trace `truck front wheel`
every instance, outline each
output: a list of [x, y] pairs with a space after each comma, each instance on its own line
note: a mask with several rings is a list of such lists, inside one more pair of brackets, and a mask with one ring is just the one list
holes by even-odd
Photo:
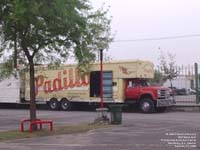
[[145, 98], [141, 100], [140, 105], [140, 110], [144, 113], [151, 113], [155, 111], [155, 109], [154, 104], [152, 100], [148, 98]]
[[59, 103], [57, 99], [56, 98], [52, 98], [49, 102], [49, 108], [52, 110], [58, 110], [59, 106]]

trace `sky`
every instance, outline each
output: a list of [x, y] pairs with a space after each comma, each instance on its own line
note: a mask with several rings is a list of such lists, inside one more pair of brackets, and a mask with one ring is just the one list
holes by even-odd
[[170, 53], [175, 55], [175, 60], [178, 65], [183, 65], [194, 64], [194, 62], [200, 63], [200, 0], [91, 0], [92, 4], [95, 9], [100, 8], [103, 4], [105, 8], [109, 7], [109, 11], [108, 16], [112, 16], [112, 21], [111, 26], [112, 30], [112, 34], [114, 34], [114, 42], [111, 43], [109, 48], [106, 53], [111, 56], [112, 59], [117, 60], [137, 59], [144, 60], [150, 60], [155, 64], [159, 64], [160, 51], [163, 51], [165, 54]]

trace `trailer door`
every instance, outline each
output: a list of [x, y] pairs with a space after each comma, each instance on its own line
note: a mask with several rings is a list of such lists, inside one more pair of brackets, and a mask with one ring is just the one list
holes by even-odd
[[113, 81], [112, 80], [113, 76], [112, 71], [104, 71], [103, 74], [103, 96], [105, 99], [105, 101], [107, 97], [107, 100], [111, 98], [112, 98], [113, 92], [113, 88], [112, 90], [113, 83], [112, 85]]
[[[103, 74], [103, 96], [105, 101], [111, 99], [113, 94], [112, 84], [113, 82], [112, 77], [113, 79], [113, 75], [112, 71], [104, 71]], [[90, 97], [100, 97], [100, 71], [94, 71], [90, 73]]]
[[90, 74], [90, 97], [100, 97], [100, 71], [92, 71]]

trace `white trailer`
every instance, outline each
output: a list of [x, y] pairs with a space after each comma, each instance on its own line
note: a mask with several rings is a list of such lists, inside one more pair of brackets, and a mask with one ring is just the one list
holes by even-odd
[[20, 92], [21, 86], [20, 88], [21, 84], [20, 83], [21, 81], [19, 77], [19, 76], [10, 75], [10, 76], [0, 81], [0, 102], [3, 103], [20, 103], [21, 101], [21, 97], [20, 93], [22, 92]]

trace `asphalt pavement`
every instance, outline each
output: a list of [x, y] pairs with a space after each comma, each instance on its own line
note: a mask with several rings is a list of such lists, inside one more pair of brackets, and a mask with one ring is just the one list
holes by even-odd
[[[0, 142], [0, 149], [3, 150], [73, 150], [183, 150], [181, 149], [190, 150], [200, 150], [200, 112], [168, 112], [164, 113], [154, 113], [150, 114], [132, 113], [122, 113], [122, 125], [113, 125], [112, 127], [108, 128], [93, 130], [85, 133], [75, 134], [61, 135], [41, 137], [25, 139], [19, 139], [2, 142]], [[67, 124], [76, 124], [84, 122], [93, 122], [96, 116], [96, 112], [76, 111], [69, 112], [41, 110], [37, 112], [37, 117], [44, 119], [53, 119], [56, 126]], [[29, 117], [29, 110], [0, 109], [0, 131], [19, 129], [20, 119]]]

